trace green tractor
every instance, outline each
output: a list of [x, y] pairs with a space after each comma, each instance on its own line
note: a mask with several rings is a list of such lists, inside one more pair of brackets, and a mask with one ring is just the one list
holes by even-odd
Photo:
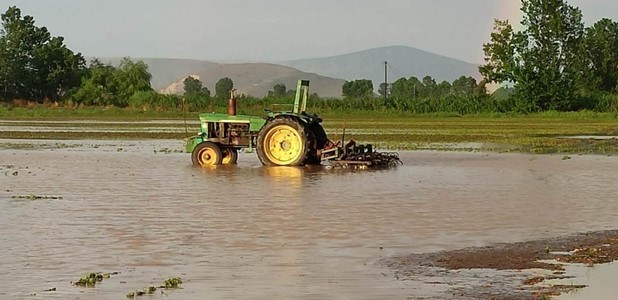
[[332, 166], [360, 168], [379, 167], [389, 167], [401, 163], [397, 153], [381, 153], [374, 151], [372, 145], [357, 145], [352, 139], [344, 147], [340, 147], [344, 140], [334, 143], [329, 140], [321, 124], [322, 119], [315, 114], [306, 112], [306, 106], [309, 93], [309, 80], [298, 80], [293, 110], [280, 112], [267, 111], [267, 117], [236, 115], [236, 101], [233, 90], [228, 103], [228, 114], [204, 113], [199, 115], [201, 132], [187, 139], [186, 152], [191, 153], [193, 165], [198, 166], [236, 164], [239, 150], [244, 148], [255, 149], [262, 164], [268, 166], [288, 166], [319, 165], [323, 161], [328, 161]]
[[186, 147], [186, 151], [192, 153], [192, 163], [198, 166], [228, 164], [236, 164], [238, 155], [238, 150], [244, 148], [255, 149], [260, 160], [266, 166], [297, 166], [309, 164], [319, 164], [324, 157], [322, 151], [327, 146], [333, 147], [321, 125], [322, 119], [315, 114], [306, 112], [307, 99], [309, 95], [309, 80], [298, 80], [293, 111], [276, 112], [268, 111], [266, 118], [236, 114], [236, 102], [233, 92], [228, 104], [228, 114], [206, 113], [200, 114], [201, 132], [197, 135], [189, 138]]

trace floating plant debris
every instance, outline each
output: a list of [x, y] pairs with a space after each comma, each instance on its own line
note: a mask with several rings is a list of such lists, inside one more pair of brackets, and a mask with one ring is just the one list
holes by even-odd
[[141, 290], [132, 291], [128, 293], [126, 297], [129, 299], [133, 299], [136, 297], [145, 295], [150, 294], [154, 294], [157, 290], [158, 289], [176, 289], [181, 287], [179, 287], [182, 283], [182, 279], [179, 277], [173, 277], [175, 278], [170, 278], [164, 281], [163, 285], [159, 286], [158, 288], [153, 286], [147, 287]]
[[99, 283], [105, 279], [112, 277], [110, 276], [120, 274], [120, 272], [104, 273], [99, 273], [101, 272], [97, 273], [90, 273], [86, 275], [81, 277], [78, 281], [74, 283], [74, 285], [84, 287], [95, 287], [97, 283]]

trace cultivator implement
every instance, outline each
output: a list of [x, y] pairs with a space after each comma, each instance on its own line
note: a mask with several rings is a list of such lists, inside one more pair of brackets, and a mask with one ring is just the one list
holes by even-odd
[[346, 146], [342, 148], [335, 148], [327, 150], [324, 150], [322, 159], [329, 161], [331, 167], [336, 168], [363, 169], [374, 169], [395, 167], [403, 164], [399, 157], [398, 153], [394, 152], [379, 152], [374, 150], [372, 144], [358, 145], [352, 140], [346, 144]]

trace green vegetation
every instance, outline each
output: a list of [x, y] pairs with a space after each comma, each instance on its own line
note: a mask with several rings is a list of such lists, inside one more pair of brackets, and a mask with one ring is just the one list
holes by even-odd
[[94, 287], [99, 283], [103, 281], [103, 279], [107, 279], [111, 277], [111, 275], [115, 275], [119, 274], [119, 272], [107, 273], [102, 273], [98, 272], [100, 273], [90, 273], [86, 275], [81, 277], [78, 281], [74, 283], [74, 285], [84, 287]]
[[[423, 114], [433, 113], [472, 114], [501, 113], [526, 113], [552, 110], [559, 111], [573, 111], [618, 112], [618, 68], [618, 24], [609, 19], [601, 20], [589, 28], [584, 28], [581, 11], [562, 0], [522, 0], [523, 30], [515, 31], [509, 22], [497, 20], [491, 39], [484, 47], [487, 63], [479, 68], [485, 78], [479, 82], [474, 78], [462, 76], [451, 82], [437, 83], [431, 76], [401, 78], [388, 85], [382, 84], [379, 89], [380, 95], [374, 95], [373, 83], [366, 79], [348, 81], [342, 87], [343, 99], [327, 99], [312, 95], [309, 109], [324, 113], [381, 112]], [[2, 16], [2, 27], [0, 31], [0, 104], [0, 114], [14, 106], [30, 107], [39, 105], [69, 108], [100, 106], [104, 114], [114, 114], [113, 110], [127, 108], [144, 111], [146, 115], [166, 111], [215, 111], [224, 108], [234, 84], [231, 78], [222, 78], [215, 85], [215, 96], [197, 79], [189, 77], [184, 80], [184, 96], [160, 94], [152, 90], [147, 65], [141, 61], [134, 62], [125, 57], [118, 67], [103, 64], [95, 58], [88, 67], [80, 53], [75, 54], [63, 44], [63, 37], [52, 37], [45, 27], [37, 27], [32, 16], [22, 16], [19, 8], [12, 6]], [[263, 108], [282, 108], [290, 105], [293, 91], [286, 90], [285, 84], [276, 83], [268, 97], [260, 98], [242, 95], [244, 113], [259, 114]], [[486, 86], [489, 82], [507, 84], [492, 94], [488, 93]], [[24, 112], [24, 117], [29, 117], [33, 112]]]
[[47, 99], [53, 101], [57, 100], [67, 95], [71, 89], [79, 85], [80, 79], [84, 72], [85, 59], [79, 54], [75, 54], [65, 46], [63, 37], [52, 37], [46, 27], [34, 27], [34, 19], [30, 16], [21, 17], [21, 11], [16, 7], [9, 7], [5, 13], [1, 15], [2, 25], [0, 29], [0, 100], [19, 99]]
[[178, 288], [181, 283], [182, 285], [182, 281], [180, 277], [176, 277], [174, 278], [170, 278], [164, 281], [163, 287], [168, 289], [177, 288]]
[[342, 95], [346, 98], [369, 98], [373, 96], [373, 84], [371, 80], [363, 79], [358, 80], [348, 81], [342, 85]]
[[127, 296], [128, 299], [133, 299], [136, 297], [145, 295], [154, 294], [157, 290], [158, 288], [161, 289], [178, 289], [182, 283], [182, 281], [180, 277], [176, 277], [174, 278], [170, 278], [164, 281], [163, 285], [162, 285], [157, 288], [157, 287], [152, 286], [144, 288], [141, 290], [133, 291], [128, 293]]
[[[444, 150], [517, 152], [532, 153], [591, 153], [618, 154], [618, 139], [575, 139], [567, 137], [580, 135], [603, 136], [618, 136], [618, 113], [576, 112], [546, 112], [524, 115], [512, 113], [491, 113], [468, 115], [449, 113], [413, 114], [408, 112], [378, 111], [358, 111], [350, 112], [316, 110], [324, 120], [323, 124], [332, 141], [340, 139], [344, 125], [346, 129], [346, 140], [353, 139], [363, 143], [373, 143], [381, 149], [416, 150]], [[96, 115], [86, 109], [72, 111], [59, 109], [58, 113], [40, 117], [33, 117], [28, 121], [16, 114], [5, 114], [2, 119], [16, 119], [20, 120], [0, 124], [8, 128], [0, 133], [0, 138], [63, 139], [183, 139], [200, 130], [197, 113], [173, 115], [167, 112], [149, 112], [147, 119], [142, 111], [115, 109], [113, 113]], [[259, 116], [265, 112], [251, 111]], [[152, 120], [145, 122], [134, 122], [140, 120]], [[168, 153], [162, 148], [161, 153]], [[67, 123], [70, 118], [75, 120]]]
[[137, 296], [140, 296], [153, 294], [156, 292], [157, 288], [153, 286], [149, 286], [151, 287], [147, 287], [140, 291], [133, 291], [128, 293], [127, 296], [128, 299], [133, 299]]
[[616, 135], [618, 131], [618, 115], [612, 114], [582, 113], [559, 113], [555, 112], [523, 116], [513, 116], [498, 114], [492, 116], [482, 115], [473, 115], [458, 117], [448, 117], [436, 115], [408, 116], [371, 116], [365, 115], [341, 117], [334, 116], [327, 118], [326, 126], [332, 140], [340, 137], [344, 123], [346, 128], [346, 139], [354, 139], [363, 143], [370, 142], [382, 149], [433, 150], [457, 150], [470, 151], [474, 150], [508, 152], [541, 153], [596, 153], [613, 154], [618, 153], [618, 140], [571, 139], [567, 137], [582, 135]]
[[86, 73], [82, 78], [81, 86], [78, 87], [75, 92], [68, 97], [67, 104], [72, 104], [92, 106], [103, 106], [112, 105], [118, 107], [125, 107], [130, 104], [135, 107], [143, 104], [135, 101], [134, 96], [140, 92], [152, 92], [150, 85], [151, 76], [148, 72], [148, 66], [144, 63], [140, 61], [136, 63], [125, 57], [121, 62], [118, 68], [109, 65], [105, 65], [101, 63], [96, 59], [92, 61]]
[[221, 78], [223, 79], [218, 80], [216, 84], [215, 85], [215, 90], [216, 94], [215, 97], [220, 100], [223, 99], [228, 99], [233, 88], [233, 80], [227, 77]]
[[118, 67], [103, 64], [95, 58], [88, 68], [81, 54], [75, 54], [65, 46], [63, 37], [52, 37], [46, 27], [37, 27], [32, 16], [22, 16], [19, 8], [12, 6], [1, 16], [2, 26], [0, 33], [0, 102], [20, 104], [32, 101], [37, 103], [52, 102], [61, 102], [67, 106], [83, 105], [90, 106], [107, 106], [126, 107], [130, 104], [136, 106], [143, 103], [135, 103], [133, 96], [139, 92], [152, 92], [153, 104], [158, 105], [164, 97], [153, 92], [150, 84], [151, 76], [145, 63], [141, 62], [134, 62], [125, 57]]
[[[484, 45], [486, 64], [479, 69], [486, 81], [490, 82], [514, 84], [514, 110], [525, 112], [552, 110], [567, 111], [585, 109], [593, 109], [599, 111], [616, 111], [616, 102], [615, 98], [618, 82], [618, 53], [618, 23], [605, 18], [585, 30], [580, 9], [569, 5], [565, 0], [522, 0], [523, 22], [521, 31], [516, 31], [507, 20], [496, 20], [494, 33], [491, 34], [491, 42]], [[605, 103], [609, 94], [614, 98], [610, 103]]]

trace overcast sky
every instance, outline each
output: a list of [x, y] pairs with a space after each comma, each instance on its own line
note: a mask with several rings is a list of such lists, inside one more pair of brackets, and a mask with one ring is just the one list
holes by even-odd
[[[520, 0], [263, 0], [4, 0], [0, 0], [0, 9], [4, 12], [9, 5], [16, 5], [22, 10], [22, 14], [33, 15], [38, 26], [45, 26], [55, 35], [64, 36], [66, 44], [73, 50], [88, 56], [106, 57], [115, 56], [187, 58], [211, 60], [274, 61], [337, 55], [371, 48], [394, 45], [405, 45], [474, 63], [482, 63], [482, 44], [488, 41], [495, 18], [518, 20]], [[581, 7], [587, 26], [605, 17], [618, 21], [618, 0], [570, 0], [569, 4]]]

